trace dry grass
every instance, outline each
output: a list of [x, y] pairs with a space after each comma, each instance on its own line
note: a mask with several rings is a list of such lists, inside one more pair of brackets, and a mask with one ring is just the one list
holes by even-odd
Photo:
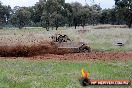
[[[1, 52], [16, 52], [17, 50], [20, 52], [24, 51], [24, 55], [26, 51], [30, 52], [29, 51], [33, 52], [32, 54], [37, 53], [35, 52], [41, 51], [45, 53], [50, 52], [52, 51], [46, 51], [42, 50], [42, 46], [43, 47], [45, 47], [43, 49], [48, 48], [52, 49], [50, 43], [51, 40], [48, 38], [52, 35], [56, 33], [65, 34], [67, 34], [71, 39], [72, 40], [76, 42], [85, 42], [91, 45], [92, 50], [99, 51], [131, 51], [132, 49], [132, 45], [131, 47], [132, 42], [130, 41], [132, 41], [131, 36], [132, 38], [132, 33], [131, 35], [132, 30], [127, 28], [121, 28], [126, 26], [122, 25], [124, 26], [117, 26], [115, 25], [113, 29], [112, 27], [114, 26], [108, 25], [102, 25], [98, 26], [94, 26], [96, 27], [90, 26], [88, 26], [83, 29], [82, 27], [77, 27], [76, 31], [74, 28], [59, 28], [59, 30], [54, 30], [46, 31], [45, 29], [41, 28], [25, 28], [21, 30], [15, 29], [6, 29], [0, 30], [0, 42]], [[119, 47], [114, 45], [115, 41], [116, 43], [118, 41], [123, 41], [124, 45], [123, 47]], [[103, 26], [108, 28], [102, 29], [94, 29], [97, 27], [103, 27]], [[109, 29], [110, 26], [112, 28], [110, 29]], [[44, 46], [49, 46], [47, 47]], [[3, 56], [3, 53], [2, 54]]]
[[97, 25], [99, 26], [95, 26], [94, 29], [105, 29], [118, 28], [128, 28], [128, 26], [126, 25]]

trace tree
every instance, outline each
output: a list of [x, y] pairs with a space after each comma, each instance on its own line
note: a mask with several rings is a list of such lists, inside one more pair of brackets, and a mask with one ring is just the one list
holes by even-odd
[[52, 21], [54, 22], [54, 27], [55, 25], [57, 31], [58, 27], [63, 25], [63, 21], [64, 17], [60, 14], [56, 13], [58, 12], [53, 12], [55, 13], [52, 13], [52, 19], [53, 17]]
[[83, 27], [87, 24], [90, 17], [90, 8], [87, 4], [86, 6], [82, 7], [79, 14], [80, 14], [80, 23], [83, 28], [85, 28]]
[[65, 16], [65, 23], [68, 24], [69, 28], [71, 26], [73, 26], [73, 12], [71, 4], [67, 3], [65, 3], [63, 13], [62, 14], [64, 18]]
[[26, 8], [22, 7], [18, 9], [17, 8], [16, 13], [15, 11], [13, 15], [12, 13], [11, 22], [12, 24], [19, 27], [19, 29], [20, 29], [30, 22], [30, 18], [31, 14]]
[[73, 12], [72, 14], [73, 18], [73, 23], [75, 27], [75, 30], [78, 25], [79, 27], [79, 19], [80, 21], [79, 15], [81, 14], [79, 14], [82, 7], [82, 4], [81, 4], [77, 2], [71, 4]]
[[0, 4], [0, 23], [1, 29], [3, 25], [8, 23], [10, 15], [11, 9], [11, 7], [9, 6], [5, 6], [1, 4], [1, 1]]
[[39, 26], [46, 28], [47, 32], [48, 31], [50, 27], [58, 29], [58, 27], [66, 25], [71, 26], [75, 26], [75, 30], [77, 26], [82, 26], [83, 28], [87, 25], [97, 25], [98, 23], [105, 24], [113, 24], [111, 25], [118, 24], [126, 24], [130, 27], [131, 27], [132, 19], [132, 1], [130, 0], [115, 0], [116, 4], [115, 8], [109, 9], [102, 9], [100, 6], [100, 5], [95, 4], [91, 6], [88, 5], [88, 4], [84, 6], [81, 4], [77, 2], [71, 3], [65, 3], [65, 0], [39, 0], [34, 6], [30, 7], [21, 7], [17, 6], [13, 9], [10, 8], [10, 6], [5, 6], [0, 3], [0, 26], [3, 26], [10, 23], [15, 26], [20, 28], [20, 29], [25, 26], [32, 26], [41, 27]]
[[122, 9], [122, 13], [124, 14], [124, 17], [127, 22], [128, 27], [130, 28], [132, 23], [132, 0], [115, 0], [115, 5], [117, 6], [119, 10]]
[[47, 13], [43, 13], [41, 17], [42, 22], [41, 20], [41, 26], [45, 28], [46, 28], [47, 31], [49, 31], [50, 22], [50, 18]]
[[93, 4], [90, 8], [90, 21], [92, 25], [95, 25], [96, 23], [96, 26], [99, 22], [99, 20], [101, 13], [102, 8], [98, 5], [96, 3], [94, 6]]
[[49, 29], [49, 28], [51, 25], [53, 30], [53, 27], [56, 27], [56, 31], [60, 25], [61, 26], [63, 22], [63, 18], [62, 13], [64, 8], [65, 0], [47, 0], [45, 6], [44, 10], [43, 11], [43, 15], [42, 13], [41, 19], [42, 23], [41, 21], [43, 27], [45, 27], [48, 31]]

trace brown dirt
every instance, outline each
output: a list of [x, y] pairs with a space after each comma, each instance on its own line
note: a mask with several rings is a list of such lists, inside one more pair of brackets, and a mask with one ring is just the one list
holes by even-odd
[[[71, 52], [73, 51], [69, 49], [69, 51], [68, 50], [61, 50], [59, 51], [56, 47], [56, 46], [53, 42], [44, 40], [43, 37], [37, 37], [33, 35], [29, 35], [31, 36], [17, 36], [20, 37], [20, 38], [8, 36], [4, 37], [0, 37], [0, 56], [6, 59], [6, 57], [11, 57], [9, 58], [14, 59], [18, 57], [26, 57], [27, 59], [40, 60], [52, 59], [63, 60], [81, 60], [79, 61], [86, 60], [127, 60], [132, 59], [132, 52], [99, 52], [83, 53], [79, 53], [65, 54], [68, 52]], [[58, 50], [61, 55], [57, 55], [58, 52], [55, 51]], [[68, 51], [66, 52], [64, 51]], [[51, 54], [48, 54], [49, 53]]]
[[[41, 42], [37, 44], [25, 45], [19, 43], [12, 45], [1, 45], [0, 48], [0, 56], [2, 57], [6, 57], [4, 58], [9, 57], [13, 58], [20, 57], [26, 57], [27, 59], [40, 60], [38, 59], [43, 60], [49, 59], [66, 60], [81, 60], [79, 61], [86, 60], [127, 60], [132, 59], [132, 52], [102, 52], [98, 51], [100, 52], [94, 52], [96, 51], [89, 53], [75, 53], [74, 54], [73, 49], [67, 49], [69, 50], [64, 49], [63, 51], [63, 49], [59, 50], [54, 42], [47, 41], [43, 42], [45, 41]], [[70, 54], [66, 54], [67, 52], [71, 52]]]
[[132, 52], [93, 52], [89, 53], [81, 53], [67, 54], [62, 55], [48, 54], [43, 55], [39, 56], [41, 55], [37, 56], [30, 57], [27, 59], [40, 60], [45, 60], [49, 59], [53, 60], [51, 59], [60, 60], [77, 60], [81, 61], [86, 60], [132, 60]]
[[0, 48], [0, 56], [3, 57], [12, 57], [10, 56], [15, 57], [22, 57], [20, 56], [24, 57], [38, 55], [50, 53], [52, 54], [53, 53], [56, 51], [56, 47], [54, 43], [53, 42], [49, 42], [48, 41], [38, 44], [25, 45], [21, 44], [17, 43], [19, 44], [9, 45], [1, 45]]

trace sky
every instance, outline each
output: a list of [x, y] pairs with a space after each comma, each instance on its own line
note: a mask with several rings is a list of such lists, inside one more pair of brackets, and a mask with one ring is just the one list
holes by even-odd
[[[87, 4], [91, 5], [97, 3], [95, 4], [100, 4], [100, 5], [103, 9], [108, 8], [112, 8], [114, 5], [114, 0], [94, 0], [94, 2], [91, 1], [93, 0], [86, 0], [86, 3], [85, 1], [85, 0], [65, 0], [67, 4], [68, 3], [77, 2], [75, 1], [82, 3], [80, 4], [85, 5], [87, 2]], [[24, 6], [29, 7], [27, 6], [32, 6], [37, 2], [40, 0], [0, 0], [1, 1], [3, 5], [9, 5], [13, 8], [15, 6]]]

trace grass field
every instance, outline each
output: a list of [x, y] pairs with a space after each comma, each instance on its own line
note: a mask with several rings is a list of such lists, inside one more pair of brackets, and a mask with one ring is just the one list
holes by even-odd
[[[107, 62], [103, 61], [91, 61], [81, 62], [73, 61], [75, 62], [67, 61], [53, 61], [49, 60], [43, 61], [39, 60], [34, 61], [28, 60], [23, 60], [23, 58], [16, 58], [16, 60], [9, 60], [11, 58], [8, 58], [8, 60], [4, 60], [0, 60], [0, 88], [82, 88], [80, 85], [78, 80], [81, 76], [81, 70], [83, 66], [87, 72], [88, 70], [89, 74], [89, 78], [94, 79], [132, 79], [132, 61], [120, 62], [122, 61], [111, 61]], [[91, 86], [87, 88], [102, 88], [102, 86]], [[115, 86], [113, 87], [116, 88], [124, 88], [124, 86]], [[103, 86], [103, 88], [112, 88], [113, 86]], [[125, 86], [125, 88], [131, 88], [132, 86]]]
[[[57, 31], [55, 30], [46, 31], [44, 28], [28, 28], [19, 30], [16, 28], [6, 29], [0, 30], [0, 39], [3, 38], [5, 39], [3, 40], [4, 42], [6, 38], [7, 40], [8, 41], [11, 37], [12, 42], [14, 42], [19, 39], [19, 40], [23, 40], [22, 44], [24, 41], [29, 40], [28, 42], [32, 42], [30, 40], [32, 39], [34, 41], [40, 41], [44, 39], [48, 39], [49, 37], [50, 36], [56, 33], [66, 34], [74, 41], [82, 41], [90, 44], [91, 48], [96, 51], [132, 51], [132, 33], [132, 29], [126, 28], [119, 28], [103, 29], [95, 29], [92, 27], [86, 27], [85, 30], [88, 30], [84, 33], [81, 33], [77, 31], [80, 30], [84, 30], [80, 27], [75, 30], [74, 28], [67, 28], [63, 27], [65, 28], [59, 28]], [[125, 46], [121, 47], [113, 45], [117, 42], [122, 42], [126, 45]], [[24, 35], [26, 36], [23, 36]]]
[[[30, 57], [25, 58], [23, 57], [0, 57], [0, 88], [82, 88], [80, 85], [78, 80], [81, 76], [81, 70], [83, 66], [85, 70], [89, 72], [89, 77], [92, 79], [130, 79], [132, 82], [132, 58], [128, 60], [118, 61], [117, 59], [115, 60], [106, 61], [100, 60], [93, 60], [79, 61], [73, 60], [75, 61], [71, 61], [65, 60], [67, 61], [59, 60], [60, 59], [56, 60], [58, 58], [48, 58], [51, 60], [30, 60], [29, 61]], [[90, 44], [91, 47], [93, 51], [106, 51], [115, 52], [132, 51], [132, 29], [125, 28], [121, 28], [99, 29], [95, 29], [92, 27], [87, 27], [85, 28], [86, 32], [84, 33], [78, 31], [83, 29], [80, 27], [75, 30], [74, 28], [69, 28], [63, 27], [65, 28], [59, 28], [59, 30], [54, 30], [46, 31], [45, 29], [41, 28], [26, 28], [19, 30], [16, 28], [11, 28], [9, 29], [5, 28], [0, 30], [0, 44], [2, 44], [6, 43], [10, 45], [12, 43], [16, 42], [27, 43], [27, 41], [30, 45], [30, 42], [36, 43], [43, 40], [48, 39], [53, 34], [58, 33], [67, 34], [72, 40], [77, 41], [83, 41]], [[88, 86], [90, 87], [85, 87], [88, 88], [113, 88], [113, 86]], [[121, 47], [113, 45], [115, 44], [113, 43], [120, 41], [118, 42], [122, 41], [125, 45]], [[114, 88], [132, 88], [132, 86], [114, 86]]]

